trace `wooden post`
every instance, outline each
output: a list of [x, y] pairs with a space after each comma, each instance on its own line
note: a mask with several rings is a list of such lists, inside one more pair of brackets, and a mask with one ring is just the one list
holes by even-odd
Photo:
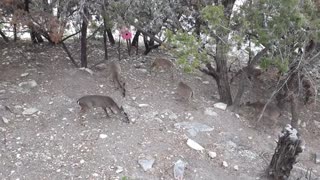
[[288, 179], [290, 175], [290, 171], [292, 170], [293, 166], [296, 162], [298, 155], [299, 154], [303, 151], [302, 142], [298, 133], [296, 129], [292, 128], [291, 125], [287, 124], [282, 131], [273, 156], [270, 164], [268, 170], [269, 175], [275, 180], [284, 180]]

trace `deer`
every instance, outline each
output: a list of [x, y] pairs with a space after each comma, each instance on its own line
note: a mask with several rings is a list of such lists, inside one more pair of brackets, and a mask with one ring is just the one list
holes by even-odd
[[171, 77], [173, 80], [173, 74], [174, 66], [173, 62], [167, 59], [163, 58], [156, 58], [151, 65], [150, 70], [150, 74], [151, 74], [153, 70], [164, 71], [170, 70], [171, 72]]
[[123, 82], [120, 80], [121, 72], [121, 67], [119, 63], [120, 62], [112, 61], [110, 64], [111, 78], [113, 82], [116, 87], [116, 89], [120, 89], [120, 91], [123, 97], [125, 97], [126, 93], [125, 84], [125, 82]]
[[181, 97], [180, 98], [185, 100], [189, 102], [190, 102], [191, 98], [192, 98], [194, 93], [193, 92], [192, 88], [188, 86], [188, 85], [181, 81], [178, 83], [177, 90], [177, 95]]
[[110, 97], [109, 96], [95, 95], [86, 95], [88, 96], [84, 96], [79, 99], [78, 99], [77, 103], [80, 105], [81, 109], [79, 114], [81, 115], [87, 111], [88, 109], [100, 107], [105, 111], [107, 118], [110, 118], [109, 113], [108, 115], [107, 109], [109, 109], [113, 114], [120, 113], [120, 115], [122, 115], [124, 119], [123, 121], [126, 123], [131, 123], [127, 114], [124, 110], [122, 106], [119, 107], [115, 101]]
[[[267, 105], [264, 112], [263, 117], [264, 117], [273, 121], [274, 124], [272, 125], [275, 126], [277, 124], [278, 120], [278, 118], [282, 115], [281, 113], [281, 109], [279, 107], [270, 105]], [[256, 102], [246, 102], [245, 104], [246, 106], [254, 108], [255, 112], [255, 117], [259, 117], [260, 113], [262, 113], [262, 111], [265, 105], [265, 103], [258, 101]]]

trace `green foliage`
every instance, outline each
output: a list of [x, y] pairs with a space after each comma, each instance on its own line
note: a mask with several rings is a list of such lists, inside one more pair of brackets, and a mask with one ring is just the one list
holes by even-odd
[[180, 32], [175, 33], [174, 35], [172, 31], [167, 30], [166, 33], [167, 40], [171, 45], [171, 46], [175, 47], [172, 52], [178, 57], [178, 64], [180, 64], [183, 68], [185, 72], [191, 72], [200, 65], [200, 62], [205, 61], [207, 61], [206, 51], [200, 51], [199, 48], [200, 43], [199, 41], [196, 37], [191, 34]]
[[126, 176], [124, 176], [120, 179], [123, 180], [128, 180], [130, 179]]

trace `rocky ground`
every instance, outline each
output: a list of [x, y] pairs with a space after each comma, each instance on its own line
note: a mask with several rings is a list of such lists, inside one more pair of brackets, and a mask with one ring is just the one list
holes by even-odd
[[[288, 116], [284, 116], [274, 130], [268, 127], [253, 128], [253, 121], [244, 114], [238, 115], [215, 107], [218, 95], [216, 85], [212, 78], [199, 72], [192, 74], [177, 72], [172, 81], [169, 73], [161, 73], [156, 76], [150, 76], [148, 69], [152, 60], [159, 56], [170, 58], [167, 54], [153, 52], [146, 56], [127, 56], [123, 49], [121, 63], [127, 89], [127, 95], [124, 99], [108, 77], [107, 65], [103, 64], [88, 71], [75, 68], [61, 48], [44, 45], [34, 46], [28, 43], [12, 44], [0, 47], [0, 179], [149, 179], [174, 179], [174, 169], [178, 166], [183, 170], [184, 179], [227, 180], [236, 180], [265, 179], [265, 170], [269, 163], [275, 148], [278, 135], [284, 125], [289, 122]], [[320, 164], [315, 162], [315, 154], [320, 152], [319, 138], [320, 134], [320, 111], [318, 107], [312, 109], [301, 106], [301, 133], [305, 143], [305, 150], [299, 157], [299, 161], [294, 168], [294, 178], [310, 168], [314, 179], [320, 176]], [[86, 115], [84, 125], [80, 123], [77, 114], [80, 108], [76, 102], [79, 97], [91, 94], [107, 95], [113, 98], [119, 105], [123, 105], [131, 120], [130, 124], [123, 123], [116, 114], [107, 119], [102, 109], [91, 110]], [[194, 100], [189, 104], [177, 100], [175, 89], [179, 81], [184, 81], [194, 89]], [[88, 63], [92, 64], [103, 59], [102, 44], [92, 42], [89, 47]], [[110, 47], [109, 56], [111, 60], [117, 60], [116, 48]], [[75, 58], [79, 59], [79, 47], [69, 46]]]

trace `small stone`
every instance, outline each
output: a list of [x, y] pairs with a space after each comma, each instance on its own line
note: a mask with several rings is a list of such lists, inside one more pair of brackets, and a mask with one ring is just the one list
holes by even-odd
[[152, 167], [154, 163], [155, 159], [151, 158], [152, 159], [146, 159], [138, 160], [139, 165], [143, 168], [144, 171], [147, 171], [152, 168]]
[[141, 108], [144, 107], [148, 107], [150, 105], [146, 104], [140, 104], [137, 106]]
[[209, 151], [208, 154], [210, 158], [214, 159], [217, 155], [217, 153], [215, 152]]
[[302, 128], [306, 128], [307, 125], [306, 122], [302, 122], [301, 126]]
[[132, 97], [132, 100], [135, 101], [136, 99], [136, 97]]
[[52, 105], [53, 103], [53, 101], [51, 101], [47, 104]]
[[234, 168], [234, 170], [238, 171], [239, 169], [238, 165], [235, 165]]
[[320, 153], [316, 153], [315, 156], [315, 162], [316, 164], [320, 164]]
[[104, 139], [108, 137], [109, 136], [105, 134], [101, 134], [98, 136], [102, 139]]
[[227, 104], [220, 102], [217, 103], [216, 104], [215, 102], [214, 107], [222, 110], [226, 110], [227, 106]]
[[240, 119], [240, 115], [239, 114], [235, 114], [235, 116], [239, 119]]
[[254, 139], [250, 136], [247, 138], [250, 140]]
[[80, 161], [80, 165], [81, 164], [85, 163], [85, 160], [81, 159]]
[[174, 178], [177, 179], [181, 179], [181, 180], [185, 178], [183, 178], [184, 176], [184, 171], [186, 167], [187, 163], [182, 161], [182, 160], [179, 159], [176, 163], [175, 161], [174, 168]]
[[196, 142], [190, 139], [187, 140], [187, 145], [191, 148], [195, 150], [201, 151], [205, 149], [204, 148]]
[[38, 109], [34, 108], [30, 108], [25, 110], [21, 113], [24, 115], [31, 115], [39, 111]]
[[101, 88], [103, 88], [105, 86], [101, 84], [101, 85], [98, 86]]
[[144, 73], [145, 73], [149, 72], [145, 69], [141, 69], [143, 68], [139, 69], [138, 70]]
[[314, 123], [316, 127], [320, 129], [320, 122], [315, 120], [314, 119]]
[[56, 172], [61, 172], [61, 169], [57, 169]]
[[97, 177], [100, 175], [97, 173], [93, 173], [92, 176]]
[[201, 83], [205, 84], [209, 84], [209, 81], [204, 81]]
[[228, 167], [228, 163], [225, 161], [223, 161], [222, 164], [223, 167]]
[[169, 119], [172, 120], [174, 120], [178, 118], [178, 116], [174, 113], [173, 113], [169, 115]]
[[204, 113], [207, 115], [212, 116], [217, 116], [218, 115], [215, 111], [214, 113], [214, 109], [210, 107], [209, 107], [207, 108], [206, 108]]
[[82, 67], [83, 68], [79, 68], [79, 69], [87, 72], [91, 75], [93, 75], [94, 74], [92, 70], [91, 69]]
[[119, 166], [117, 166], [117, 168], [115, 172], [118, 174], [122, 172], [123, 172], [124, 168], [123, 170], [123, 167]]
[[7, 118], [3, 117], [0, 116], [0, 120], [1, 118], [2, 120], [6, 125], [7, 123], [8, 125], [9, 121]]
[[7, 91], [3, 89], [1, 91], [0, 89], [0, 94], [3, 94]]
[[29, 75], [29, 73], [24, 73], [19, 76], [24, 77], [25, 77]]
[[38, 85], [36, 81], [35, 80], [32, 80], [28, 81], [19, 83], [19, 86], [25, 88], [29, 88], [30, 89], [36, 87]]

